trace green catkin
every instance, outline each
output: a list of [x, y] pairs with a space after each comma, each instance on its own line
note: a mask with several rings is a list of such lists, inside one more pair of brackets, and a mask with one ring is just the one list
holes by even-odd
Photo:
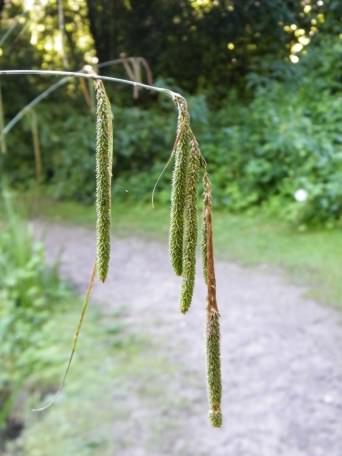
[[203, 211], [202, 228], [202, 233], [201, 246], [202, 256], [203, 274], [204, 280], [207, 285], [208, 282], [208, 272], [207, 257], [208, 241], [207, 222], [206, 224], [205, 210]]
[[186, 313], [189, 309], [191, 305], [194, 287], [195, 277], [197, 233], [197, 188], [200, 164], [198, 151], [195, 145], [195, 139], [191, 138], [191, 151], [188, 164], [185, 203], [184, 216], [185, 220], [184, 227], [183, 256], [183, 280], [182, 284], [180, 308], [182, 313]]
[[171, 195], [170, 225], [169, 242], [169, 249], [172, 267], [177, 275], [182, 275], [183, 269], [183, 248], [184, 226], [184, 214], [186, 191], [187, 167], [190, 150], [189, 143], [189, 117], [186, 105], [183, 100], [176, 99], [178, 111], [178, 117], [177, 136], [174, 149], [175, 153], [175, 164], [173, 173]]
[[206, 242], [207, 248], [206, 253], [203, 251], [206, 266], [207, 276], [207, 287], [208, 291], [207, 302], [207, 372], [209, 408], [209, 420], [214, 427], [220, 427], [222, 423], [221, 402], [222, 390], [220, 348], [220, 332], [219, 313], [216, 296], [216, 283], [214, 258], [212, 220], [211, 187], [206, 168], [203, 180], [204, 190], [204, 223], [206, 227]]
[[221, 380], [220, 351], [220, 332], [219, 313], [216, 311], [209, 311], [208, 315], [207, 330], [207, 365], [208, 387], [209, 402], [210, 404], [209, 418], [211, 423], [214, 427], [219, 427], [222, 425], [221, 400], [222, 391]]
[[110, 256], [111, 207], [111, 191], [113, 140], [112, 117], [111, 106], [102, 81], [97, 80], [94, 83], [96, 95], [96, 190], [96, 212], [97, 216], [96, 227], [97, 242], [96, 253], [96, 267], [99, 279], [104, 282], [108, 272]]

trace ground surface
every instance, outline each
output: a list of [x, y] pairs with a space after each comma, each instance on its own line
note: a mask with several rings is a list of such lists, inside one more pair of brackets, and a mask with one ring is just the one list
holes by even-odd
[[[208, 425], [203, 341], [205, 296], [202, 280], [198, 280], [192, 309], [185, 317], [178, 313], [179, 280], [173, 274], [169, 265], [167, 246], [161, 243], [134, 238], [115, 239], [112, 244], [112, 258], [109, 278], [105, 285], [97, 284], [93, 300], [107, 313], [123, 308], [121, 318], [126, 330], [134, 334], [142, 334], [152, 342], [153, 352], [145, 354], [165, 360], [159, 375], [139, 378], [132, 385], [122, 385], [122, 392], [116, 389], [115, 393], [125, 405], [122, 422], [109, 426], [108, 438], [116, 441], [119, 456], [255, 456], [342, 456], [342, 329], [340, 315], [331, 308], [323, 307], [304, 298], [305, 289], [292, 286], [279, 273], [266, 268], [243, 268], [235, 264], [220, 261], [217, 265], [218, 298], [222, 316], [222, 353], [224, 397], [223, 401], [224, 425], [221, 430], [213, 429]], [[45, 241], [49, 261], [60, 257], [62, 274], [72, 280], [80, 291], [84, 291], [94, 258], [94, 234], [85, 227], [36, 224], [36, 230]]]

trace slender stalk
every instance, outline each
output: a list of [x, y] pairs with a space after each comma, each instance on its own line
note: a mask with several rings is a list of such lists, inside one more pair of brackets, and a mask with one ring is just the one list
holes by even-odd
[[118, 63], [123, 63], [123, 60], [125, 59], [120, 58], [116, 58], [118, 59], [115, 59], [100, 63], [95, 66], [98, 68], [103, 68], [109, 66], [114, 65]]
[[92, 79], [105, 81], [124, 84], [139, 87], [144, 89], [158, 92], [168, 94], [173, 100], [176, 96], [183, 98], [180, 94], [169, 89], [159, 87], [138, 82], [127, 80], [125, 79], [99, 75], [91, 73], [74, 72], [70, 71], [54, 70], [0, 70], [0, 76], [21, 75], [29, 75], [52, 76], [57, 76], [78, 77], [88, 79]]
[[152, 73], [151, 69], [146, 59], [142, 57], [139, 57], [139, 60], [145, 69], [146, 71], [147, 80], [149, 85], [151, 85], [153, 84], [153, 80]]
[[9, 133], [12, 129], [24, 116], [28, 112], [35, 106], [40, 103], [43, 99], [47, 98], [50, 94], [69, 81], [70, 77], [65, 77], [54, 84], [47, 89], [29, 103], [21, 110], [11, 120], [4, 128], [2, 132], [4, 136]]
[[[86, 82], [82, 79], [80, 79], [80, 85], [81, 91], [86, 103], [88, 106], [90, 110], [90, 112], [94, 112], [91, 94], [89, 93], [90, 91], [88, 87]], [[89, 84], [89, 81], [88, 82]]]
[[14, 31], [17, 26], [17, 22], [15, 22], [5, 33], [1, 38], [0, 41], [0, 46], [2, 46], [7, 39]]
[[[132, 81], [98, 75], [79, 72], [56, 71], [34, 70], [1, 70], [0, 75], [23, 74], [34, 74], [43, 75], [45, 74], [59, 76], [67, 75], [65, 77], [48, 88], [29, 103], [11, 119], [3, 129], [2, 134], [4, 136], [8, 134], [19, 121], [23, 118], [25, 114], [56, 90], [68, 82], [71, 77], [77, 77], [89, 79], [98, 79], [107, 80], [113, 82], [124, 83], [130, 85], [138, 85], [143, 88], [165, 93], [173, 98], [177, 96], [183, 98], [182, 96], [168, 89], [158, 87], [148, 84], [144, 84]], [[102, 68], [113, 64], [122, 63], [122, 59], [117, 59], [102, 63], [96, 66]]]
[[6, 142], [5, 137], [3, 133], [4, 121], [4, 107], [3, 102], [2, 91], [1, 82], [0, 84], [0, 149], [3, 154], [6, 153], [7, 149], [6, 146]]
[[65, 385], [76, 350], [77, 344], [84, 319], [89, 305], [90, 298], [92, 293], [96, 278], [96, 262], [94, 264], [91, 275], [83, 302], [80, 316], [73, 339], [71, 351], [64, 374], [61, 381], [59, 388], [54, 396], [44, 405], [38, 408], [31, 410], [35, 412], [40, 412], [45, 410], [55, 403], [62, 393]]
[[[3, 35], [0, 39], [0, 46], [2, 47], [5, 42], [15, 30], [19, 23], [20, 26], [20, 22], [19, 19], [24, 18], [28, 15], [28, 11], [25, 11], [25, 12], [15, 18], [14, 23]], [[26, 25], [25, 21], [22, 26], [24, 28]]]
[[31, 113], [31, 122], [32, 136], [34, 153], [35, 165], [35, 169], [36, 179], [38, 183], [41, 181], [42, 175], [42, 166], [41, 151], [39, 137], [38, 125], [36, 113], [33, 110]]

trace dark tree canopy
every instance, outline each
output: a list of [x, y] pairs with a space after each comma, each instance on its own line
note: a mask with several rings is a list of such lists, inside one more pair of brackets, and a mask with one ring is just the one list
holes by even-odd
[[199, 6], [196, 1], [178, 0], [133, 0], [129, 3], [117, 0], [87, 0], [89, 21], [99, 61], [117, 58], [123, 51], [128, 55], [141, 55], [147, 58], [156, 74], [174, 79], [185, 88], [193, 91], [202, 86], [223, 84], [225, 88], [232, 84], [236, 85], [247, 72], [256, 67], [265, 55], [271, 58], [282, 58], [289, 54], [288, 46], [291, 42], [293, 36], [284, 27], [294, 24], [299, 28], [309, 31], [312, 17], [325, 7], [316, 4], [310, 7], [310, 14], [304, 12], [305, 2], [290, 0], [252, 0], [246, 1], [220, 0], [213, 2], [208, 1], [206, 7]]

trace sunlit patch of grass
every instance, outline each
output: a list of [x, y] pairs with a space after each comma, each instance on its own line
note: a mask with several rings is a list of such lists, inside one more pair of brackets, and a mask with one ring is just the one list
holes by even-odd
[[310, 294], [321, 302], [336, 305], [342, 308], [341, 298], [342, 294], [342, 284], [340, 280], [340, 260], [342, 252], [342, 233], [337, 229], [332, 230], [324, 229], [301, 232], [275, 220], [262, 216], [247, 216], [218, 213], [215, 218], [216, 224], [216, 239], [218, 250], [226, 257], [249, 265], [266, 264], [282, 268], [289, 274], [293, 281], [310, 286]]

